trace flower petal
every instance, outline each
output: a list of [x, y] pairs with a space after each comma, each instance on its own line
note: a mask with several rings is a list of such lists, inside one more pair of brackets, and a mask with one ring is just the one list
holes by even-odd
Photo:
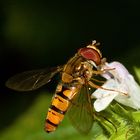
[[[107, 88], [109, 90], [98, 89], [93, 93], [91, 97], [93, 98], [93, 97], [97, 99], [94, 103], [94, 107], [96, 111], [100, 111], [105, 109], [112, 101], [114, 99], [118, 102], [126, 106], [132, 107], [132, 108], [136, 109], [140, 109], [140, 87], [134, 79], [134, 78], [122, 64], [118, 62], [114, 62], [110, 63], [104, 63], [106, 64], [102, 65], [102, 69], [113, 69], [108, 71], [104, 74], [102, 76], [107, 79], [107, 81], [104, 85], [103, 83], [103, 87]], [[111, 91], [113, 89], [117, 91]]]
[[[103, 110], [108, 107], [108, 106], [118, 94], [118, 92], [112, 91], [101, 89], [97, 89], [92, 95], [91, 97], [93, 98], [97, 98], [96, 99], [94, 103], [94, 109], [98, 112], [102, 111]], [[108, 88], [112, 87], [113, 90], [113, 88], [112, 86], [116, 85], [112, 83], [116, 82], [115, 81], [111, 79], [107, 81], [103, 86], [104, 88]]]

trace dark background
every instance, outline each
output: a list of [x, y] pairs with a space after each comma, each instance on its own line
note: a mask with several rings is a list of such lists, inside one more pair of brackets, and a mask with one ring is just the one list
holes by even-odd
[[[104, 57], [106, 57], [109, 62], [114, 60], [122, 62], [133, 74], [133, 66], [140, 66], [140, 16], [140, 0], [134, 0], [102, 1], [74, 1], [76, 2], [68, 1], [63, 2], [57, 1], [49, 2], [28, 0], [12, 1], [13, 2], [6, 0], [0, 4], [1, 8], [0, 9], [0, 113], [0, 130], [2, 131], [13, 123], [15, 119], [27, 110], [39, 93], [35, 92], [31, 92], [30, 94], [20, 94], [17, 92], [7, 89], [4, 84], [9, 77], [19, 72], [32, 69], [36, 69], [55, 66], [63, 64], [71, 57], [75, 54], [80, 47], [83, 47], [91, 43], [91, 41], [95, 39], [101, 43], [100, 49]], [[46, 87], [53, 89], [53, 84]]]

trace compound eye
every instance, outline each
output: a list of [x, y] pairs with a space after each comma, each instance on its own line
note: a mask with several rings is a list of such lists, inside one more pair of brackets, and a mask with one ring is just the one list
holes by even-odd
[[101, 63], [101, 58], [99, 53], [97, 53], [99, 52], [94, 49], [90, 48], [81, 48], [78, 52], [81, 56], [88, 60], [92, 60], [94, 62], [98, 65]]

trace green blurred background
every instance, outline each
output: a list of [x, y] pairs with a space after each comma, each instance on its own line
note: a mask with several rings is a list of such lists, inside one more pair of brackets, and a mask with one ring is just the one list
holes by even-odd
[[0, 140], [37, 140], [70, 139], [72, 140], [92, 139], [101, 132], [101, 129], [97, 130], [93, 129], [91, 133], [88, 136], [84, 137], [77, 132], [71, 125], [66, 116], [56, 132], [52, 134], [48, 134], [43, 131], [44, 121], [48, 107], [56, 85], [56, 81], [50, 83], [46, 86], [36, 91], [27, 93], [20, 93], [7, 89], [4, 85], [5, 81], [11, 76], [19, 72], [32, 69], [36, 69], [55, 66], [63, 64], [76, 53], [79, 48], [88, 45], [94, 39], [102, 43], [100, 48], [104, 57], [107, 57], [108, 61], [121, 61], [133, 74], [133, 66], [140, 67], [140, 12], [139, 8], [140, 4], [140, 0], [106, 1], [103, 0], [99, 1], [67, 1], [63, 2], [59, 1], [54, 1], [50, 2], [46, 1], [21, 0], [17, 1], [18, 0], [11, 1], [6, 0], [1, 2], [0, 15]]

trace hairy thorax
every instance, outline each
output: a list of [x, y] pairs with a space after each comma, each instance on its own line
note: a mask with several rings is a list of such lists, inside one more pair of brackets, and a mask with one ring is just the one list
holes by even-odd
[[92, 71], [93, 65], [88, 61], [87, 61], [81, 57], [77, 55], [76, 54], [73, 58], [68, 61], [63, 70], [62, 75], [62, 81], [65, 83], [70, 83], [74, 81], [80, 82], [80, 84], [85, 84], [86, 81], [89, 81], [92, 76]]

